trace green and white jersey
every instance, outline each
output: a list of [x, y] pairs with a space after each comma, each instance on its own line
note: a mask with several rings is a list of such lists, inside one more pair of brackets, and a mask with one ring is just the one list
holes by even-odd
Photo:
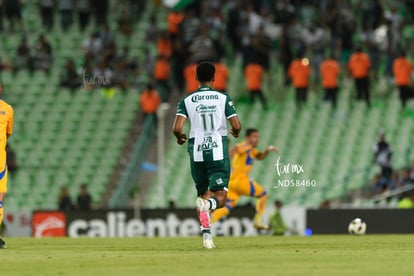
[[[211, 161], [223, 160], [225, 154], [223, 144], [222, 137], [228, 135], [227, 120], [232, 117], [237, 116], [235, 108], [228, 94], [216, 91], [209, 87], [201, 87], [191, 94], [183, 98], [179, 103], [177, 109], [177, 115], [186, 117], [190, 120], [191, 128], [189, 136], [189, 146], [193, 146], [192, 155], [192, 159], [196, 162], [205, 161], [206, 152], [209, 156], [212, 153]], [[192, 145], [192, 139], [194, 139], [194, 144]]]

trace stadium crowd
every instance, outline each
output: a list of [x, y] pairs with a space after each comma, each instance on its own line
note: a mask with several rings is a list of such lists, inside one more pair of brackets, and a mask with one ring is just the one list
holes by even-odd
[[[173, 91], [185, 91], [189, 93], [197, 88], [197, 83], [194, 79], [195, 64], [205, 60], [213, 61], [217, 64], [216, 89], [226, 91], [229, 78], [228, 64], [232, 62], [235, 56], [241, 56], [246, 83], [245, 89], [252, 103], [258, 97], [265, 109], [267, 105], [266, 88], [270, 85], [292, 85], [295, 89], [298, 106], [306, 103], [310, 90], [318, 91], [321, 86], [325, 92], [324, 98], [331, 101], [334, 108], [337, 103], [337, 95], [340, 91], [340, 79], [351, 77], [355, 82], [356, 98], [364, 101], [370, 106], [370, 82], [381, 77], [389, 81], [394, 77], [400, 92], [401, 102], [405, 106], [408, 99], [414, 97], [414, 93], [410, 86], [411, 62], [406, 57], [404, 49], [408, 49], [414, 38], [410, 25], [414, 19], [413, 0], [378, 0], [356, 1], [345, 0], [327, 1], [300, 0], [234, 1], [192, 1], [184, 8], [169, 10], [164, 22], [159, 23], [154, 12], [146, 31], [146, 49], [142, 58], [130, 55], [129, 47], [120, 47], [117, 37], [122, 36], [128, 39], [144, 9], [146, 1], [117, 0], [112, 7], [109, 1], [85, 0], [39, 0], [38, 4], [43, 26], [47, 31], [54, 28], [55, 15], [59, 14], [61, 28], [64, 32], [75, 26], [74, 17], [78, 19], [76, 25], [85, 36], [82, 43], [83, 57], [70, 57], [62, 71], [60, 84], [73, 90], [81, 86], [86, 73], [90, 87], [118, 87], [122, 90], [139, 85], [140, 75], [146, 74], [154, 84], [163, 101], [167, 101]], [[27, 38], [28, 34], [24, 34], [11, 67], [16, 71], [23, 69], [48, 71], [53, 60], [52, 46], [45, 35], [40, 35], [36, 45], [28, 45]], [[4, 14], [8, 21], [9, 31], [14, 31], [16, 23], [24, 31], [21, 18], [25, 1], [5, 1], [0, 3], [0, 14]], [[117, 27], [107, 21], [109, 8], [117, 15]], [[275, 74], [278, 68], [282, 68], [283, 80], [279, 80]], [[89, 34], [85, 32], [92, 23], [96, 30]], [[110, 82], [96, 81], [99, 77], [112, 80]], [[0, 29], [5, 31], [3, 20], [0, 16]], [[397, 57], [405, 61], [396, 63]], [[163, 8], [158, 0], [158, 10]]]

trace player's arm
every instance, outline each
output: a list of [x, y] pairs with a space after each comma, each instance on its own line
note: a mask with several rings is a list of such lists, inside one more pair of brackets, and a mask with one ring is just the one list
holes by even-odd
[[238, 137], [241, 130], [241, 124], [239, 120], [234, 106], [233, 103], [228, 95], [227, 95], [226, 99], [225, 108], [225, 113], [226, 117], [229, 122], [231, 126], [230, 133], [236, 138]]
[[228, 120], [231, 126], [231, 128], [230, 132], [232, 135], [232, 136], [236, 138], [240, 136], [239, 135], [241, 130], [241, 124], [238, 118], [238, 116], [233, 116], [228, 119]]
[[6, 135], [8, 139], [11, 135], [13, 131], [14, 119], [14, 111], [12, 107], [10, 105], [10, 111], [8, 112], [9, 116], [9, 118], [6, 129]]
[[180, 146], [186, 142], [187, 138], [186, 134], [182, 133], [182, 131], [188, 115], [186, 107], [184, 100], [181, 100], [178, 104], [177, 109], [176, 116], [174, 121], [172, 130], [177, 140], [177, 142]]
[[184, 144], [186, 142], [187, 138], [186, 134], [182, 133], [182, 130], [186, 120], [186, 117], [185, 117], [181, 115], [177, 114], [174, 121], [173, 128], [173, 132], [175, 136], [177, 139], [177, 143], [180, 145]]
[[279, 150], [274, 146], [271, 145], [269, 146], [264, 150], [266, 151], [260, 152], [256, 155], [256, 159], [261, 160], [262, 160], [271, 152], [279, 153]]

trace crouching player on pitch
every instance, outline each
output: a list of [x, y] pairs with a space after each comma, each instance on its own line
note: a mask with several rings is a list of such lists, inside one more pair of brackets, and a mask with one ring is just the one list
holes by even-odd
[[[7, 193], [7, 176], [6, 153], [6, 147], [7, 139], [12, 133], [14, 112], [11, 106], [7, 104], [4, 100], [0, 100], [0, 230], [3, 221], [4, 209], [3, 205], [4, 203], [5, 194]], [[6, 248], [6, 244], [0, 236], [0, 248]], [[0, 98], [3, 92], [3, 87], [0, 83]]]
[[[256, 214], [254, 218], [254, 227], [258, 229], [268, 229], [268, 226], [262, 223], [262, 216], [266, 207], [268, 197], [267, 193], [263, 187], [255, 181], [250, 179], [249, 174], [255, 159], [260, 160], [264, 159], [268, 154], [270, 152], [278, 153], [279, 152], [277, 148], [273, 146], [268, 146], [265, 151], [261, 152], [256, 148], [259, 140], [259, 133], [257, 129], [250, 128], [246, 130], [245, 139], [243, 142], [239, 143], [230, 151], [231, 165], [231, 173], [225, 207], [215, 210], [212, 216], [212, 223], [213, 223], [225, 218], [237, 204], [240, 196], [248, 196], [257, 198], [256, 209]], [[218, 235], [221, 229], [217, 229]]]

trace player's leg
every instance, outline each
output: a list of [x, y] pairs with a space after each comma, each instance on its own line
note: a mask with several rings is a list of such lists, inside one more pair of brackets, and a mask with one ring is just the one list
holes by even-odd
[[[0, 172], [0, 231], [2, 226], [4, 215], [4, 203], [5, 195], [7, 192], [7, 169], [3, 169], [5, 170], [2, 172]], [[2, 248], [6, 248], [6, 245], [4, 241], [0, 235], [0, 249]]]
[[237, 204], [239, 197], [240, 196], [236, 193], [229, 190], [229, 193], [228, 191], [226, 202], [224, 207], [216, 209], [212, 214], [212, 218], [211, 219], [212, 223], [214, 223], [228, 216], [232, 210]]
[[254, 181], [250, 181], [249, 183], [250, 187], [250, 196], [257, 198], [256, 207], [256, 214], [254, 218], [254, 226], [259, 229], [268, 229], [268, 226], [263, 224], [262, 220], [263, 214], [265, 210], [268, 198], [268, 195], [263, 186]]
[[[227, 155], [222, 160], [206, 162], [204, 174], [206, 172], [209, 183], [208, 182], [209, 189], [208, 187], [209, 192], [207, 192], [197, 199], [197, 207], [200, 211], [200, 221], [202, 226], [203, 240], [203, 244], [205, 248], [215, 248], [211, 235], [210, 211], [213, 211], [224, 206], [226, 202], [227, 196], [228, 184], [230, 176], [230, 161]], [[225, 152], [228, 152], [227, 143], [224, 142]]]
[[204, 198], [208, 197], [210, 193], [208, 189], [208, 179], [204, 162], [195, 162], [192, 160], [190, 160], [190, 164], [192, 177], [196, 185], [197, 193], [198, 197], [196, 201], [196, 207], [197, 213], [199, 217], [200, 223], [200, 230], [203, 236], [203, 246], [210, 249], [215, 247], [212, 241], [210, 229], [211, 228], [210, 219], [210, 212], [205, 206], [203, 197]]

